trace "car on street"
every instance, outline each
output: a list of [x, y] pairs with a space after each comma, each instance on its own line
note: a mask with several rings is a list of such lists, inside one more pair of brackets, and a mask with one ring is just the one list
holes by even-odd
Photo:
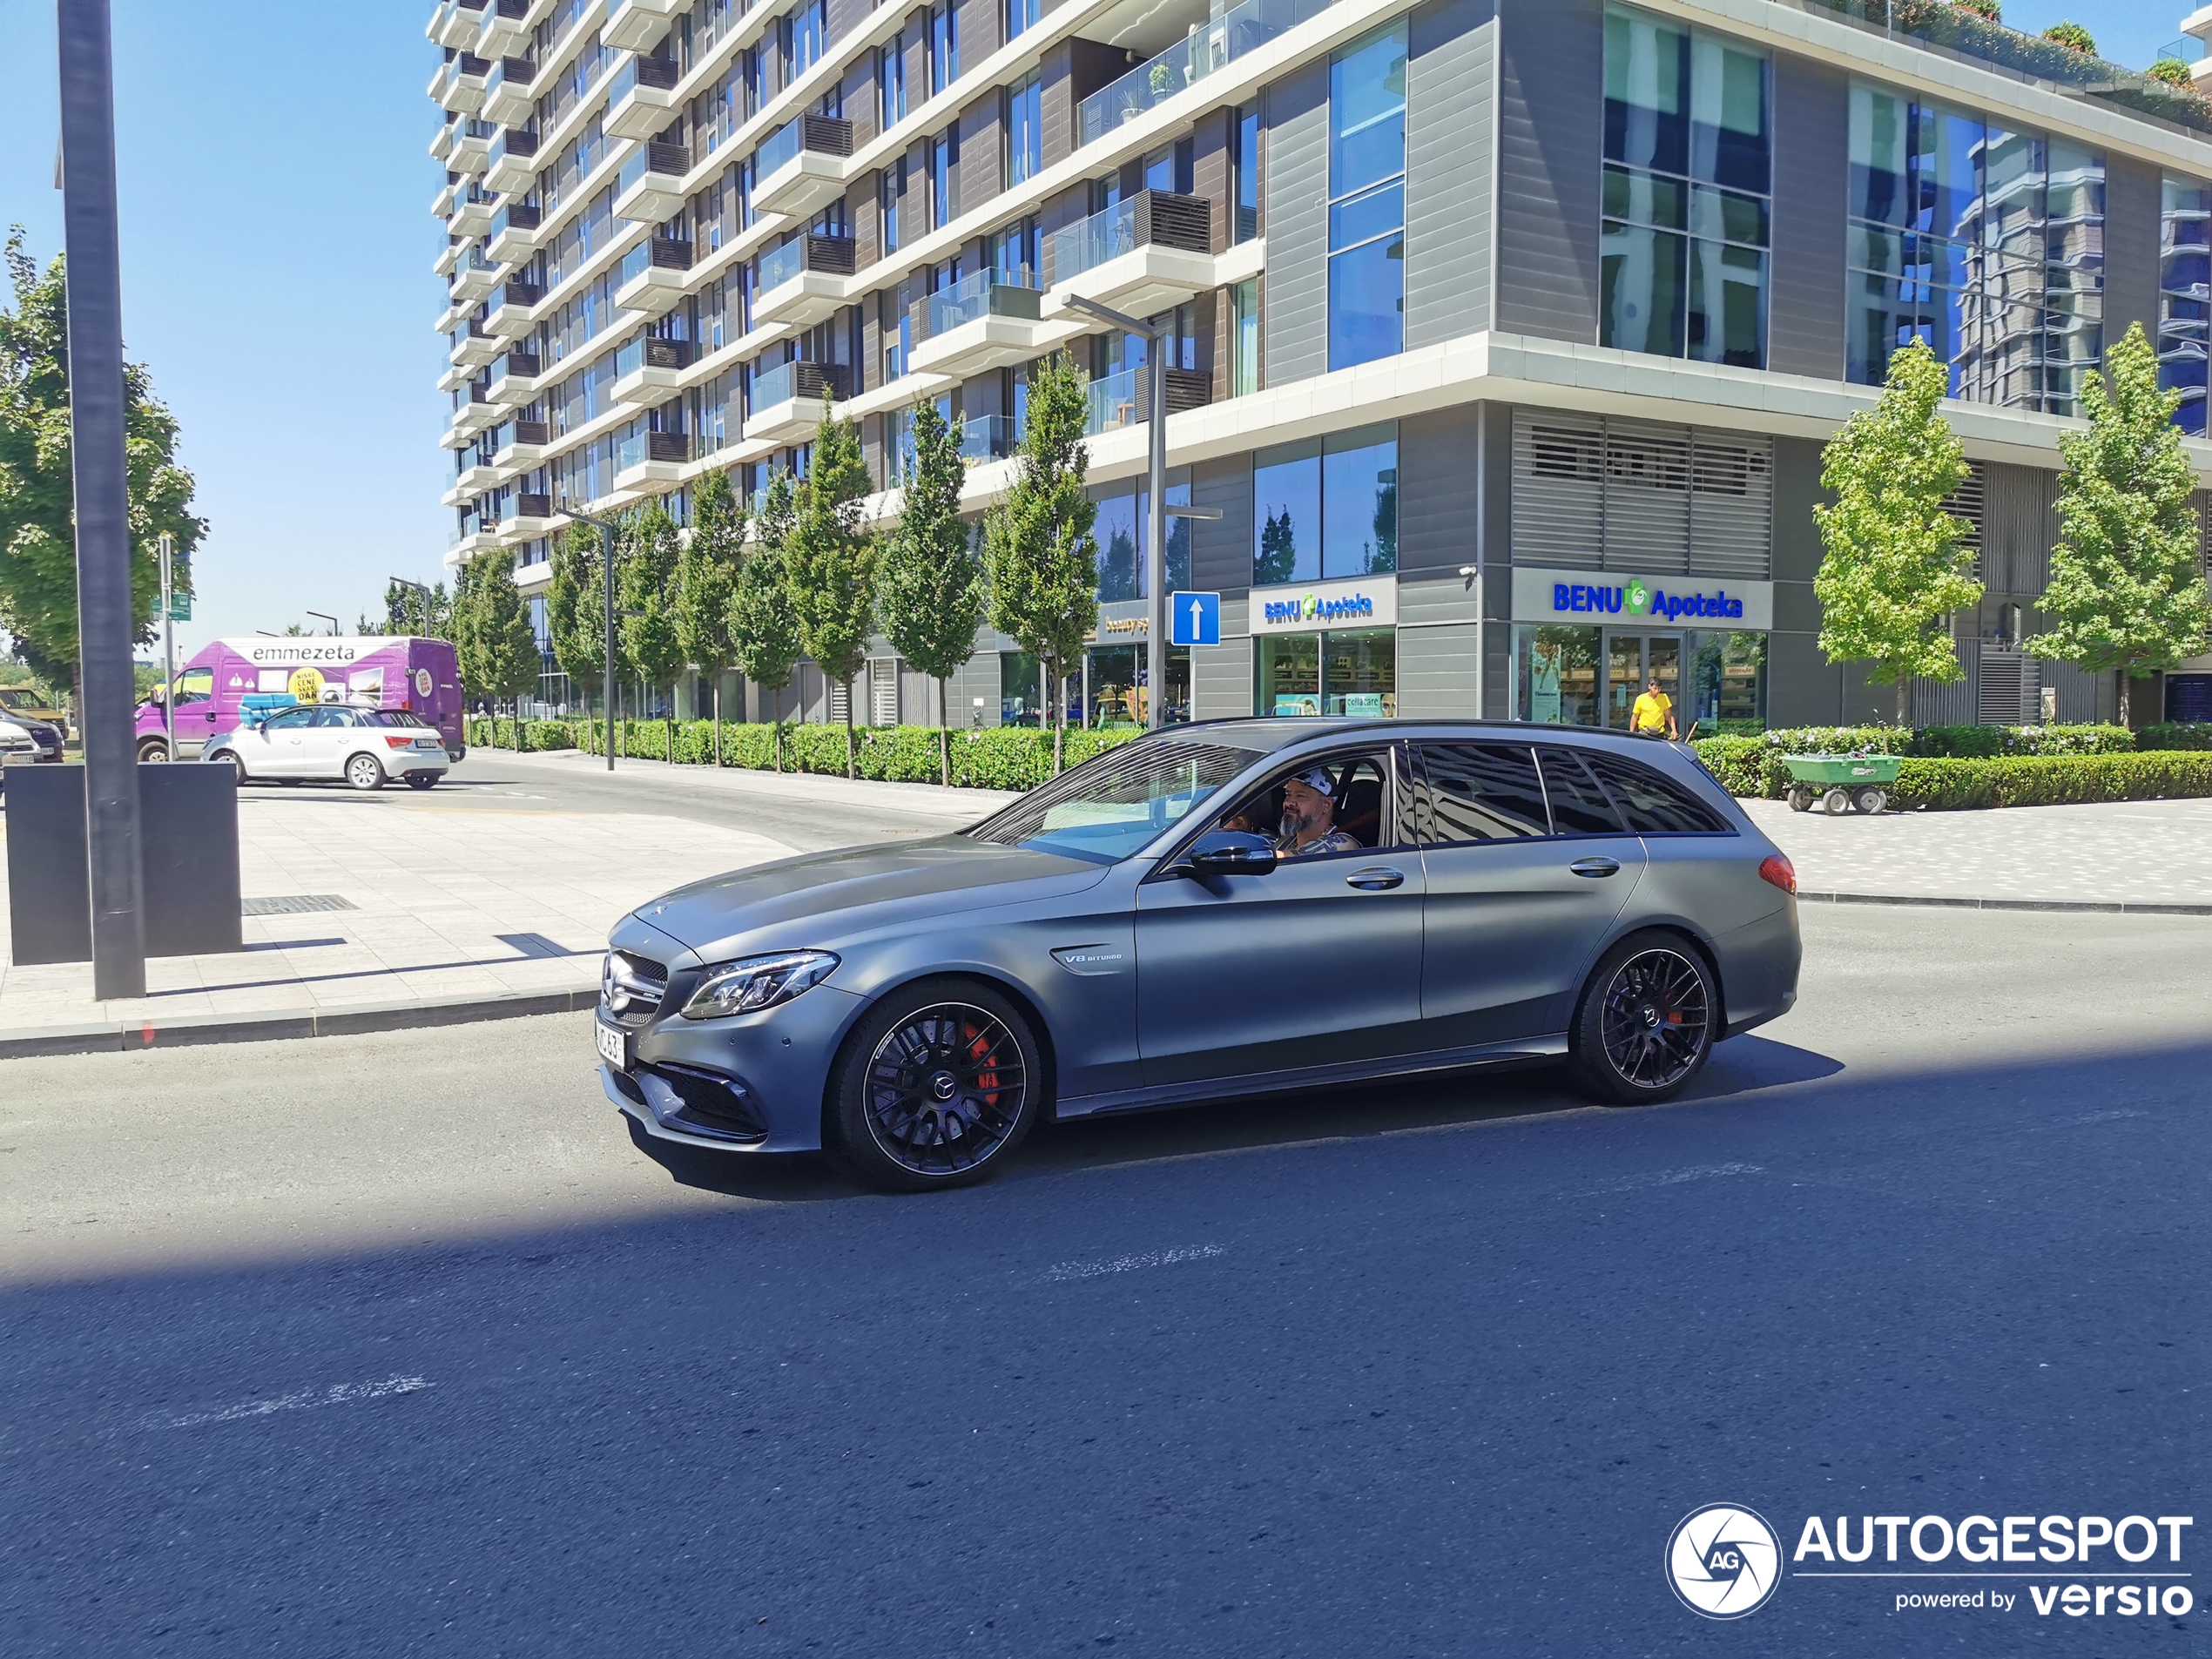
[[957, 834], [791, 858], [690, 884], [640, 907], [611, 930], [595, 1029], [604, 1090], [651, 1136], [735, 1151], [824, 1151], [861, 1179], [889, 1190], [956, 1185], [998, 1169], [1037, 1121], [1462, 1069], [1561, 1061], [1588, 1098], [1621, 1104], [1666, 1100], [1694, 1079], [1716, 1042], [1778, 1016], [1794, 1002], [1801, 954], [1792, 867], [1686, 749], [1594, 732], [1500, 724], [1284, 718], [1182, 725], [1109, 751]]
[[338, 705], [302, 705], [226, 731], [208, 740], [200, 755], [201, 761], [233, 766], [240, 782], [343, 781], [357, 791], [374, 791], [395, 777], [418, 789], [429, 789], [445, 775], [452, 763], [440, 732], [404, 710], [363, 709]]
[[53, 724], [12, 712], [0, 712], [0, 756], [23, 762], [58, 763], [64, 759], [64, 729]]
[[43, 723], [57, 726], [66, 738], [70, 725], [67, 711], [28, 685], [0, 686], [0, 719], [21, 724]]

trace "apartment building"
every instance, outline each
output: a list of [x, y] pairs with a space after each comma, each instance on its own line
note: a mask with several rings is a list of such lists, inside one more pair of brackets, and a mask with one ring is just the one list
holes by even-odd
[[[453, 557], [509, 556], [539, 609], [564, 507], [599, 513], [662, 496], [679, 518], [710, 467], [757, 492], [775, 467], [804, 470], [825, 392], [858, 420], [889, 512], [923, 399], [962, 419], [974, 512], [1008, 489], [1032, 366], [1065, 349], [1090, 373], [1101, 622], [1084, 664], [1056, 689], [1014, 642], [988, 631], [949, 694], [954, 724], [1035, 720], [1055, 694], [1079, 721], [1136, 718], [1145, 706], [1147, 352], [1163, 351], [1170, 498], [1219, 514], [1170, 523], [1168, 583], [1222, 593], [1222, 644], [1169, 652], [1165, 705], [1176, 718], [1333, 711], [1618, 724], [1649, 676], [1702, 718], [1825, 721], [1887, 712], [1892, 696], [1818, 652], [1815, 525], [1821, 442], [1872, 396], [1896, 348], [1921, 337], [1952, 366], [1951, 418], [1975, 464], [1961, 495], [1987, 597], [1956, 624], [1966, 681], [1919, 689], [1923, 719], [2088, 718], [2114, 711], [2114, 686], [2024, 653], [2054, 539], [2057, 449], [2086, 376], [2132, 321], [2155, 340], [2202, 475], [2212, 141], [2195, 102], [2104, 64], [2080, 72], [2006, 30], [1950, 29], [1871, 0], [970, 0], [869, 6], [862, 0], [448, 0], [434, 16], [449, 301]], [[934, 721], [935, 691], [882, 646], [850, 688], [806, 669], [780, 698], [785, 715]], [[1065, 306], [1076, 294], [1151, 320], [1153, 337], [1115, 332]], [[2212, 690], [2211, 660], [2172, 678], [2183, 698]], [[765, 717], [761, 693], [731, 682], [724, 706]]]

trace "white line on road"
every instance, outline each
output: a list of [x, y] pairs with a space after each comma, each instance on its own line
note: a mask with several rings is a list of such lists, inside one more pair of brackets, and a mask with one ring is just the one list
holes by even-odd
[[1629, 1176], [1600, 1184], [1596, 1190], [1602, 1193], [1645, 1190], [1702, 1179], [1729, 1177], [1765, 1172], [1762, 1167], [1741, 1163], [1731, 1163]]
[[278, 1413], [364, 1401], [429, 1389], [435, 1386], [420, 1376], [400, 1376], [376, 1382], [333, 1385], [326, 1389], [309, 1389], [279, 1397], [249, 1401], [219, 1410], [167, 1420], [151, 1420], [145, 1426], [181, 1428], [265, 1416]]
[[1225, 1253], [1223, 1246], [1209, 1245], [1143, 1252], [1097, 1262], [1069, 1262], [1055, 1264], [1044, 1271], [1040, 1283], [1061, 1283], [1205, 1258], [1217, 1258]]

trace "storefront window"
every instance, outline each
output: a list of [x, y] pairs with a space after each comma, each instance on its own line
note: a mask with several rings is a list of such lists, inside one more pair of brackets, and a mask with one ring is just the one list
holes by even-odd
[[1565, 625], [1516, 628], [1520, 719], [1543, 724], [1594, 726], [1598, 724], [1601, 631]]
[[1689, 701], [1690, 712], [1710, 731], [1723, 722], [1764, 722], [1767, 635], [1759, 632], [1698, 633], [1690, 636]]
[[1088, 675], [1082, 724], [1092, 730], [1144, 725], [1142, 691], [1143, 647], [1133, 645], [1096, 646], [1088, 652]]
[[1676, 706], [1679, 730], [1687, 738], [1696, 721], [1699, 735], [1716, 735], [1719, 722], [1757, 723], [1764, 721], [1766, 633], [1749, 631], [1671, 633], [1551, 625], [1521, 625], [1514, 628], [1516, 716], [1522, 720], [1542, 724], [1627, 728], [1635, 698], [1655, 677]]
[[1313, 634], [1262, 636], [1257, 642], [1258, 710], [1262, 715], [1393, 717], [1397, 713], [1395, 630], [1380, 629]]
[[1258, 642], [1258, 709], [1262, 714], [1295, 716], [1320, 714], [1320, 637], [1318, 633], [1261, 637]]
[[1041, 665], [1035, 655], [1024, 651], [1001, 652], [1001, 724], [1035, 727], [1048, 724], [1041, 691]]
[[1387, 423], [1336, 434], [1326, 439], [1261, 451], [1255, 456], [1255, 527], [1254, 584], [1263, 586], [1393, 572], [1396, 569], [1398, 509], [1395, 425]]

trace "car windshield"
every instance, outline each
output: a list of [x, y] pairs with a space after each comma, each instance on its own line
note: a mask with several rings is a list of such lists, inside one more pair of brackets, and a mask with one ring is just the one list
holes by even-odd
[[1173, 738], [1143, 738], [1099, 757], [1040, 786], [965, 833], [991, 843], [1028, 846], [1103, 863], [1116, 861], [1135, 853], [1262, 758], [1260, 752], [1221, 744]]

